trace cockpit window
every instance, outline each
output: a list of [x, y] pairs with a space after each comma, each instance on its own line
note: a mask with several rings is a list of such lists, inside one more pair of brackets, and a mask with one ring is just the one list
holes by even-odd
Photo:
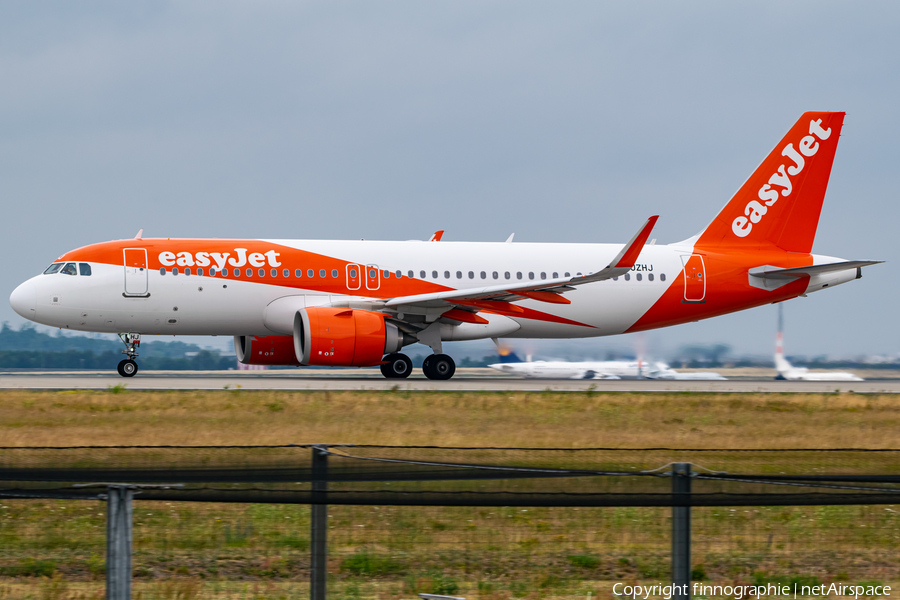
[[60, 272], [60, 273], [73, 276], [77, 275], [75, 263], [66, 263]]
[[42, 273], [45, 274], [54, 274], [58, 272], [63, 266], [63, 263], [53, 263]]
[[85, 263], [79, 263], [79, 271], [81, 276], [91, 276], [92, 272], [91, 271], [91, 267], [89, 264]]

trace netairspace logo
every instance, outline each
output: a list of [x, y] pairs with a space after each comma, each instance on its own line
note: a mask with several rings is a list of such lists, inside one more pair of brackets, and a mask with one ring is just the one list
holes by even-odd
[[780, 585], [771, 583], [766, 585], [727, 585], [723, 586], [694, 583], [691, 589], [688, 584], [680, 585], [666, 585], [661, 583], [649, 586], [631, 585], [616, 583], [613, 588], [613, 595], [622, 598], [648, 600], [652, 598], [661, 598], [670, 600], [675, 596], [686, 596], [690, 593], [693, 597], [728, 597], [740, 600], [747, 598], [759, 599], [765, 597], [792, 597], [831, 596], [853, 598], [876, 596], [890, 596], [891, 587], [878, 585], [846, 585], [838, 583], [824, 584], [815, 586], [801, 585]]

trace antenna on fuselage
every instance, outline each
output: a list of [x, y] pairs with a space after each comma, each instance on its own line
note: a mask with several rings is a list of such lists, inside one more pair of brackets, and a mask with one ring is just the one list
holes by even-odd
[[142, 239], [143, 232], [143, 228], [141, 228], [138, 232], [134, 238], [135, 239]]
[[505, 243], [512, 243], [515, 233], [513, 233], [506, 239]]

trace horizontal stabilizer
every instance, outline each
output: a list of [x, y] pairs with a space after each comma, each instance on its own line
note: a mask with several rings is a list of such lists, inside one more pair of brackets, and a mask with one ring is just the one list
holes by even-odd
[[863, 261], [847, 261], [793, 268], [781, 268], [767, 265], [750, 269], [749, 273], [753, 276], [771, 279], [791, 279], [803, 276], [810, 276], [827, 273], [860, 268], [884, 262], [884, 261], [861, 260]]

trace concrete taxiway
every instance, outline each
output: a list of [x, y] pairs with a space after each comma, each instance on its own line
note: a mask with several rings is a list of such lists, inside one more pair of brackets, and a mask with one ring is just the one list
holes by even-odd
[[770, 379], [750, 379], [719, 381], [611, 380], [572, 380], [520, 379], [488, 375], [481, 369], [462, 370], [450, 381], [433, 381], [416, 375], [400, 380], [388, 380], [377, 374], [361, 370], [299, 372], [293, 371], [242, 372], [141, 372], [136, 377], [125, 379], [114, 373], [57, 372], [51, 373], [17, 372], [0, 374], [0, 389], [89, 390], [103, 390], [117, 386], [125, 386], [130, 390], [215, 390], [232, 389], [255, 390], [392, 390], [425, 391], [487, 391], [634, 392], [801, 393], [828, 393], [843, 392], [866, 393], [900, 393], [900, 379], [869, 380], [858, 382], [825, 382], [777, 381]]

